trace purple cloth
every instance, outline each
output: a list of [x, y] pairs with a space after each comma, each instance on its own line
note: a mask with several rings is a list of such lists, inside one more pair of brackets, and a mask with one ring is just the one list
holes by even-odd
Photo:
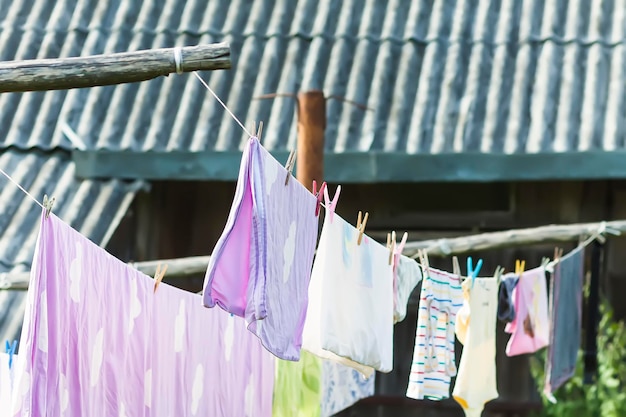
[[153, 293], [153, 280], [113, 257], [51, 214], [47, 220], [42, 216], [40, 234], [34, 258], [17, 366], [12, 416], [254, 416], [271, 416], [274, 374], [274, 359], [246, 329], [244, 321], [218, 309], [208, 310], [201, 305], [200, 296], [163, 284]]
[[317, 199], [292, 176], [285, 186], [288, 171], [263, 148], [257, 139], [253, 137], [248, 142], [243, 153], [236, 192], [227, 223], [210, 259], [204, 282], [203, 302], [206, 307], [218, 306], [229, 312], [246, 319], [249, 324], [249, 330], [258, 336], [265, 347], [280, 359], [299, 361], [303, 329], [308, 301], [308, 290], [318, 230], [318, 219], [315, 213]]

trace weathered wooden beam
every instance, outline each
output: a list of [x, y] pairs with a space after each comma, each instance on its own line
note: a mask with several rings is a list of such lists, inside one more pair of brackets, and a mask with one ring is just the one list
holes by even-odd
[[599, 223], [588, 223], [564, 225], [551, 225], [532, 228], [486, 233], [455, 238], [449, 238], [412, 242], [406, 244], [403, 253], [408, 256], [416, 257], [419, 249], [425, 249], [429, 256], [444, 256], [504, 248], [538, 244], [575, 241], [583, 237], [588, 237], [596, 233], [603, 227], [608, 231], [626, 233], [626, 220], [619, 220]]
[[[210, 256], [197, 256], [192, 257], [141, 262], [129, 263], [130, 266], [149, 276], [153, 277], [156, 271], [157, 266], [159, 263], [168, 265], [167, 271], [165, 277], [166, 280], [173, 277], [185, 277], [196, 274], [203, 274], [207, 268]], [[9, 272], [7, 273], [0, 273], [0, 289], [11, 290], [27, 290], [30, 278], [30, 272]]]
[[0, 62], [0, 92], [16, 92], [57, 90], [101, 86], [144, 81], [177, 72], [176, 57], [177, 51], [180, 52], [179, 71], [184, 72], [227, 69], [231, 68], [230, 46], [225, 43], [175, 48], [168, 48], [83, 57]]
[[[414, 242], [407, 242], [403, 253], [408, 256], [416, 256], [419, 249], [427, 249], [429, 256], [445, 256], [510, 247], [561, 242], [569, 242], [598, 233], [602, 227], [608, 232], [626, 232], [626, 220], [619, 220], [599, 223], [590, 223], [563, 225], [551, 225], [533, 228], [512, 230], [451, 238], [429, 240]], [[154, 276], [158, 263], [169, 265], [165, 278], [182, 277], [198, 274], [202, 274], [206, 271], [210, 256], [198, 256], [193, 257], [130, 263], [133, 267], [149, 276]], [[26, 290], [28, 288], [29, 272], [0, 273], [0, 289]]]

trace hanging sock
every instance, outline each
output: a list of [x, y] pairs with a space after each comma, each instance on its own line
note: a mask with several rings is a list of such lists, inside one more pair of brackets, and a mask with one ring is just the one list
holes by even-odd
[[583, 280], [584, 276], [584, 248], [580, 247], [563, 257], [555, 264], [551, 289], [551, 313], [550, 340], [546, 361], [546, 376], [544, 392], [548, 397], [574, 375], [581, 341]]

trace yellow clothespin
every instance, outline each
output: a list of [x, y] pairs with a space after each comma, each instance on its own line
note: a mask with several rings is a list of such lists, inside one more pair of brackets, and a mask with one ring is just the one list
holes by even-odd
[[389, 250], [389, 259], [388, 261], [389, 265], [393, 265], [394, 254], [396, 245], [396, 232], [392, 230], [392, 233], [388, 233], [387, 236], [387, 247]]
[[43, 201], [43, 205], [45, 210], [45, 218], [48, 219], [53, 205], [55, 201], [55, 197], [53, 197], [49, 199], [47, 195], [44, 195]]
[[523, 274], [525, 267], [525, 260], [520, 261], [519, 258], [517, 261], [516, 259], [515, 273], [516, 275], [520, 275]]
[[361, 244], [365, 228], [369, 215], [367, 211], [364, 216], [365, 217], [362, 217], [362, 213], [360, 210], [358, 213], [357, 225], [356, 228], [359, 232], [358, 238], [357, 241], [357, 245]]
[[156, 270], [155, 274], [154, 279], [155, 280], [153, 293], [155, 293], [164, 276], [168, 266], [166, 263], [161, 271], [161, 263], [159, 263]]

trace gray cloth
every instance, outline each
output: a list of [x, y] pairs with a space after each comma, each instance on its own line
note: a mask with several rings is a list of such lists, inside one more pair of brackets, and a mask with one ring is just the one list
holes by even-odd
[[514, 274], [508, 274], [503, 277], [499, 287], [497, 316], [499, 320], [505, 323], [513, 322], [515, 318], [515, 308], [513, 300], [513, 291], [519, 281], [519, 277]]
[[581, 341], [583, 280], [584, 276], [584, 248], [578, 248], [559, 260], [554, 269], [550, 293], [551, 311], [551, 322], [550, 341], [546, 361], [546, 378], [544, 390], [545, 394], [551, 394], [571, 378], [574, 374]]

